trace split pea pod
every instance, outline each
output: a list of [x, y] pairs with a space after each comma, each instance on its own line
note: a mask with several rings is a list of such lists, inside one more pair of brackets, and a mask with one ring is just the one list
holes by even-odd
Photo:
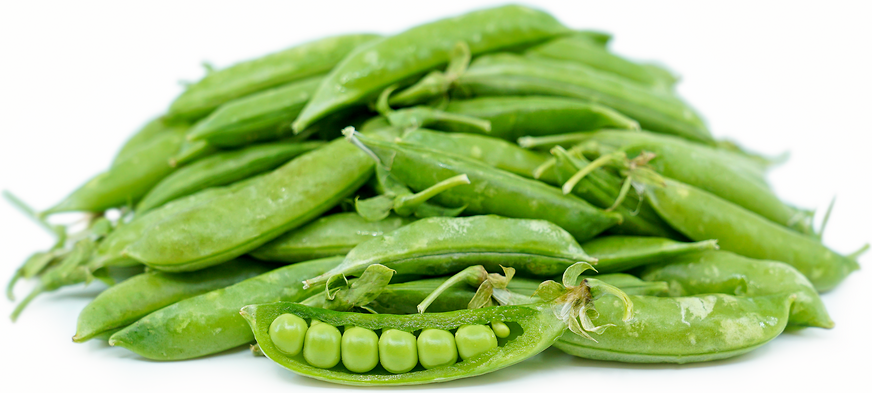
[[628, 270], [636, 267], [654, 264], [673, 260], [687, 254], [693, 254], [701, 251], [718, 249], [717, 240], [708, 240], [696, 242], [681, 242], [665, 238], [630, 236], [604, 236], [582, 243], [582, 247], [588, 254], [597, 259], [596, 270], [601, 273], [608, 273]]
[[181, 360], [204, 356], [244, 345], [254, 340], [251, 331], [244, 319], [239, 316], [239, 309], [248, 304], [282, 301], [301, 301], [323, 290], [323, 286], [303, 289], [300, 281], [310, 276], [320, 274], [336, 266], [342, 261], [342, 257], [333, 257], [282, 267], [227, 287], [183, 300], [149, 314], [112, 335], [109, 340], [110, 345], [124, 347], [146, 358], [156, 360]]
[[834, 324], [813, 285], [796, 269], [782, 262], [755, 260], [724, 251], [703, 251], [681, 255], [671, 259], [665, 264], [646, 267], [640, 275], [644, 280], [663, 281], [669, 283], [669, 296], [684, 296], [708, 293], [722, 293], [740, 296], [755, 296], [782, 293], [791, 293], [796, 295], [788, 323], [792, 325], [832, 328]]
[[211, 72], [198, 82], [188, 87], [170, 106], [167, 118], [173, 121], [192, 121], [203, 117], [226, 102], [270, 88], [328, 72], [350, 52], [362, 44], [376, 40], [379, 36], [371, 34], [350, 34], [321, 39], [303, 44], [259, 58], [239, 63], [224, 69]]
[[446, 179], [465, 174], [469, 178], [470, 184], [456, 186], [433, 197], [435, 203], [448, 207], [466, 206], [466, 212], [473, 214], [496, 214], [508, 217], [542, 219], [553, 222], [568, 231], [579, 241], [587, 240], [621, 221], [620, 215], [600, 210], [572, 195], [565, 195], [558, 189], [540, 182], [518, 176], [466, 158], [402, 142], [392, 143], [353, 133], [346, 133], [353, 143], [357, 143], [394, 176], [415, 191], [421, 191]]
[[247, 260], [237, 260], [197, 272], [176, 274], [151, 271], [140, 274], [113, 286], [102, 292], [81, 311], [78, 318], [76, 333], [73, 337], [73, 342], [84, 342], [98, 336], [114, 332], [157, 310], [182, 300], [231, 285], [269, 271], [272, 266]]
[[170, 201], [210, 187], [223, 186], [261, 173], [275, 168], [297, 156], [321, 146], [323, 142], [312, 141], [296, 143], [283, 142], [257, 145], [234, 151], [222, 152], [195, 162], [178, 170], [164, 179], [146, 194], [136, 207], [138, 213], [149, 211]]
[[317, 217], [357, 190], [371, 175], [374, 167], [372, 159], [352, 145], [340, 139], [298, 157], [286, 164], [249, 182], [245, 186], [217, 196], [207, 204], [200, 205], [170, 217], [146, 231], [140, 239], [128, 247], [127, 252], [132, 257], [155, 269], [174, 272], [195, 270], [218, 264], [244, 254]]
[[412, 219], [396, 216], [391, 216], [378, 221], [370, 221], [353, 212], [334, 214], [320, 218], [306, 225], [291, 231], [252, 251], [248, 255], [261, 260], [286, 262], [291, 263], [338, 255], [345, 255], [358, 244], [393, 231], [413, 221]]
[[471, 55], [540, 42], [549, 38], [571, 32], [552, 16], [544, 12], [517, 5], [508, 5], [473, 12], [424, 24], [395, 35], [374, 42], [350, 54], [328, 74], [324, 82], [293, 125], [295, 131], [300, 132], [314, 122], [342, 108], [363, 104], [368, 100], [374, 98], [386, 88], [394, 84], [427, 72], [448, 63], [451, 51], [459, 41], [468, 44]]

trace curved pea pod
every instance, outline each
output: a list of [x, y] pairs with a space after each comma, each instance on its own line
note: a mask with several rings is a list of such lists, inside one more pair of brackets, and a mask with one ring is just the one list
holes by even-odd
[[819, 292], [832, 289], [853, 271], [859, 269], [858, 261], [837, 254], [812, 237], [801, 234], [700, 189], [665, 178], [663, 183], [646, 185], [645, 195], [657, 212], [673, 227], [692, 240], [717, 239], [721, 249], [752, 258], [784, 262], [796, 268], [811, 281]]
[[128, 138], [116, 154], [113, 160], [113, 164], [122, 162], [126, 160], [138, 150], [144, 146], [146, 146], [159, 135], [173, 128], [166, 125], [165, 121], [161, 118], [155, 118], [150, 121]]
[[324, 78], [319, 76], [298, 81], [279, 87], [254, 94], [226, 103], [192, 127], [188, 134], [188, 139], [194, 141], [203, 141], [219, 147], [236, 147], [260, 141], [277, 139], [292, 134], [290, 124], [298, 115]]
[[271, 269], [269, 265], [246, 260], [237, 260], [197, 272], [173, 274], [153, 271], [140, 274], [111, 287], [101, 293], [79, 313], [76, 332], [73, 338], [73, 342], [84, 342], [109, 332], [114, 332], [157, 310], [182, 300], [231, 285], [266, 272]]
[[[449, 101], [445, 112], [468, 116], [473, 116], [490, 122], [491, 126], [486, 135], [510, 141], [514, 141], [523, 136], [542, 136], [589, 130], [605, 129], [639, 130], [639, 123], [606, 106], [571, 98], [544, 96], [493, 96]], [[461, 123], [435, 122], [430, 128], [448, 131], [470, 133], [484, 133], [478, 129]]]
[[[548, 348], [566, 328], [565, 324], [555, 316], [548, 304], [491, 307], [477, 310], [461, 310], [451, 312], [404, 315], [362, 314], [324, 310], [286, 302], [271, 304], [250, 305], [243, 308], [241, 313], [249, 323], [263, 353], [278, 364], [298, 374], [330, 382], [351, 385], [407, 385], [440, 382], [485, 374], [518, 363]], [[453, 364], [439, 366], [428, 369], [418, 366], [407, 372], [391, 373], [379, 367], [363, 373], [352, 373], [340, 364], [330, 368], [319, 368], [312, 366], [301, 356], [288, 356], [277, 349], [270, 336], [269, 325], [280, 315], [289, 313], [305, 320], [317, 320], [333, 326], [352, 326], [385, 332], [394, 329], [406, 332], [413, 332], [424, 329], [453, 330], [465, 325], [486, 325], [495, 320], [501, 320], [514, 327], [514, 333], [495, 347]]]
[[292, 263], [297, 262], [337, 255], [345, 255], [358, 244], [393, 231], [413, 221], [412, 219], [396, 216], [391, 216], [379, 221], [368, 221], [355, 212], [335, 214], [323, 217], [297, 229], [291, 231], [252, 251], [249, 255], [260, 260]]
[[249, 182], [243, 187], [218, 195], [205, 204], [192, 208], [168, 218], [145, 232], [139, 240], [128, 247], [127, 254], [155, 269], [174, 272], [195, 270], [221, 263], [246, 253], [319, 216], [353, 193], [371, 176], [374, 166], [371, 158], [343, 140], [335, 140]]
[[183, 300], [156, 311], [131, 324], [110, 337], [109, 344], [126, 348], [146, 358], [156, 360], [183, 360], [216, 353], [250, 343], [254, 338], [245, 320], [239, 316], [239, 309], [248, 304], [282, 301], [301, 301], [324, 290], [323, 286], [303, 289], [300, 281], [310, 276], [322, 273], [334, 267], [342, 261], [342, 257], [333, 257], [282, 267], [227, 287]]
[[540, 11], [517, 5], [510, 5], [477, 11], [417, 26], [396, 35], [379, 40], [352, 53], [333, 69], [293, 125], [295, 131], [301, 131], [313, 122], [342, 108], [365, 103], [393, 84], [421, 74], [448, 63], [453, 48], [459, 42], [468, 43], [471, 55], [539, 42], [570, 31], [552, 16]]
[[375, 40], [380, 37], [373, 34], [350, 34], [325, 38], [303, 44], [255, 59], [238, 63], [225, 69], [210, 72], [203, 79], [187, 88], [170, 106], [167, 118], [173, 121], [192, 121], [203, 117], [225, 103], [266, 89], [328, 72], [350, 52], [362, 44]]
[[210, 187], [223, 186], [273, 169], [283, 164], [297, 156], [321, 146], [323, 142], [314, 141], [297, 143], [276, 143], [257, 145], [235, 151], [222, 152], [198, 161], [182, 168], [168, 176], [155, 186], [140, 202], [135, 209], [139, 213], [146, 212], [170, 201]]
[[593, 302], [598, 314], [597, 323], [613, 325], [600, 334], [595, 342], [570, 332], [566, 333], [555, 343], [555, 347], [569, 354], [583, 358], [634, 363], [685, 363], [709, 361], [733, 357], [749, 352], [777, 337], [785, 328], [795, 295], [789, 294], [749, 297], [737, 297], [720, 294], [704, 295], [674, 298], [668, 297], [630, 296], [634, 306], [632, 317], [627, 321], [621, 320], [621, 303], [613, 298], [605, 297]]
[[148, 144], [134, 151], [125, 160], [114, 163], [109, 170], [98, 175], [80, 187], [55, 206], [47, 210], [42, 214], [49, 214], [73, 211], [101, 212], [111, 208], [135, 204], [155, 185], [176, 169], [169, 164], [170, 158], [176, 153], [183, 142], [187, 126], [179, 126], [156, 135]]
[[792, 325], [832, 328], [834, 324], [817, 292], [807, 278], [794, 268], [782, 262], [755, 260], [724, 251], [704, 251], [682, 255], [671, 259], [666, 264], [647, 267], [640, 275], [645, 280], [665, 281], [669, 283], [669, 296], [684, 296], [708, 293], [722, 293], [740, 296], [755, 296], [782, 293], [791, 293], [796, 295], [788, 323]]
[[351, 141], [367, 151], [397, 178], [415, 191], [420, 191], [451, 177], [466, 174], [472, 184], [456, 186], [433, 197], [435, 203], [448, 207], [466, 206], [466, 212], [473, 214], [496, 214], [509, 217], [543, 219], [553, 222], [569, 232], [579, 241], [587, 240], [621, 221], [620, 215], [600, 210], [573, 195], [563, 195], [560, 190], [537, 181], [521, 177], [466, 158], [402, 142], [394, 143], [378, 140], [354, 133], [346, 133]]
[[664, 238], [631, 236], [604, 236], [582, 243], [583, 247], [587, 253], [597, 259], [596, 270], [601, 273], [619, 272], [642, 266], [668, 261], [686, 254], [692, 254], [699, 251], [718, 249], [718, 244], [716, 240], [708, 240], [696, 242], [682, 242]]

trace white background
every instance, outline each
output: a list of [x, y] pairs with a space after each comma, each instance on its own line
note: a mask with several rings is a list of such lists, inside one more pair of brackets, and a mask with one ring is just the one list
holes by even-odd
[[[0, 188], [12, 190], [39, 208], [48, 207], [91, 176], [107, 167], [117, 147], [146, 120], [161, 113], [180, 90], [177, 80], [196, 80], [203, 74], [199, 64], [205, 59], [220, 67], [326, 35], [355, 31], [396, 32], [413, 25], [498, 2], [441, 0], [430, 2], [359, 1], [355, 2], [143, 2], [138, 5], [119, 2], [3, 2], [0, 6]], [[716, 136], [734, 139], [752, 149], [773, 155], [789, 150], [792, 160], [771, 172], [772, 185], [785, 199], [800, 206], [824, 208], [834, 194], [839, 198], [824, 241], [845, 254], [872, 240], [869, 187], [870, 114], [872, 85], [872, 9], [864, 2], [712, 2], [544, 1], [536, 3], [572, 27], [601, 29], [614, 33], [613, 50], [636, 59], [657, 59], [683, 76], [679, 92], [704, 114]], [[761, 349], [735, 359], [704, 364], [643, 366], [580, 360], [552, 350], [514, 367], [486, 376], [422, 388], [473, 391], [534, 391], [547, 385], [577, 391], [701, 391], [824, 390], [869, 391], [870, 311], [870, 272], [860, 270], [823, 298], [837, 324], [834, 330], [808, 329], [783, 335]], [[262, 358], [252, 358], [246, 349], [192, 361], [165, 363], [147, 361], [121, 348], [111, 348], [99, 341], [71, 344], [77, 312], [104, 287], [94, 285], [46, 295], [36, 300], [15, 325], [0, 317], [0, 357], [3, 391], [183, 391], [321, 391], [342, 388], [299, 377]], [[29, 253], [48, 246], [51, 238], [4, 203], [0, 205], [0, 278], [8, 276]], [[0, 314], [8, 315], [14, 305], [0, 300]], [[18, 286], [19, 298], [30, 288], [27, 284]], [[869, 254], [860, 260], [869, 267]]]

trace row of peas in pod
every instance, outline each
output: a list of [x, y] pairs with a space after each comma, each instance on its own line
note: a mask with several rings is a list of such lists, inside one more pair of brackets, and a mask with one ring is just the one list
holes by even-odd
[[[819, 294], [834, 288], [856, 269], [865, 247], [850, 255], [838, 254], [820, 242], [823, 229], [812, 226], [813, 212], [782, 202], [765, 180], [773, 161], [712, 137], [700, 115], [674, 92], [678, 77], [658, 64], [633, 61], [609, 51], [610, 34], [567, 28], [549, 13], [510, 4], [427, 23], [393, 35], [349, 34], [320, 39], [209, 72], [124, 143], [109, 167], [54, 206], [39, 212], [7, 192], [4, 196], [57, 238], [53, 245], [28, 257], [9, 282], [6, 295], [13, 301], [17, 280], [32, 279], [36, 287], [15, 307], [13, 321], [38, 294], [99, 279], [109, 285], [79, 315], [73, 341], [104, 340], [151, 360], [179, 360], [201, 357], [244, 345], [297, 374], [343, 384], [362, 385], [430, 383], [480, 375], [521, 362], [553, 346], [575, 357], [631, 363], [686, 363], [723, 359], [751, 351], [778, 336], [787, 327], [834, 327]], [[52, 214], [79, 211], [87, 217], [79, 227], [54, 224]]]

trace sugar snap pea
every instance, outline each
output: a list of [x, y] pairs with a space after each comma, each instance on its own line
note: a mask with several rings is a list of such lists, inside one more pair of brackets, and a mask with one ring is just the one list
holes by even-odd
[[229, 101], [266, 89], [328, 72], [350, 52], [361, 45], [377, 39], [378, 35], [368, 34], [350, 34], [325, 38], [306, 43], [259, 58], [239, 63], [225, 69], [210, 72], [203, 79], [187, 88], [170, 106], [167, 118], [173, 121], [193, 121], [209, 114], [212, 110]]
[[197, 272], [175, 274], [151, 271], [140, 274], [111, 287], [101, 293], [80, 312], [78, 319], [76, 333], [73, 337], [73, 342], [84, 342], [107, 332], [118, 330], [159, 309], [185, 299], [228, 286], [268, 271], [271, 267], [266, 264], [240, 259]]
[[582, 247], [590, 255], [598, 259], [596, 268], [599, 273], [608, 273], [628, 270], [636, 267], [670, 261], [683, 255], [705, 250], [718, 250], [717, 240], [708, 240], [696, 242], [681, 242], [665, 238], [628, 236], [604, 236], [582, 243]]
[[283, 301], [300, 301], [323, 290], [323, 286], [304, 290], [299, 282], [304, 278], [322, 273], [336, 266], [342, 261], [342, 256], [295, 264], [277, 269], [224, 288], [186, 299], [151, 313], [111, 336], [109, 340], [110, 345], [124, 347], [146, 358], [157, 360], [183, 360], [207, 355], [244, 345], [254, 340], [251, 331], [244, 320], [239, 315], [239, 309], [247, 304]]
[[782, 293], [794, 293], [796, 298], [790, 313], [788, 324], [793, 325], [832, 328], [834, 324], [813, 285], [796, 269], [782, 262], [754, 260], [726, 251], [703, 251], [685, 254], [672, 258], [665, 264], [648, 266], [639, 274], [643, 279], [668, 282], [670, 296], [684, 296], [708, 293], [722, 293], [740, 296], [755, 296]]
[[164, 132], [172, 129], [172, 127], [166, 125], [165, 121], [161, 118], [154, 118], [144, 125], [130, 137], [125, 142], [116, 154], [113, 160], [113, 164], [125, 161], [129, 157], [136, 151], [142, 147], [147, 145], [156, 137]]
[[447, 63], [453, 47], [459, 42], [467, 43], [472, 55], [539, 42], [570, 31], [552, 16], [540, 11], [517, 5], [508, 5], [478, 11], [417, 26], [396, 35], [379, 40], [352, 53], [331, 71], [312, 99], [294, 123], [293, 128], [299, 132], [315, 121], [341, 108], [361, 104], [374, 97], [391, 85], [431, 70]]

